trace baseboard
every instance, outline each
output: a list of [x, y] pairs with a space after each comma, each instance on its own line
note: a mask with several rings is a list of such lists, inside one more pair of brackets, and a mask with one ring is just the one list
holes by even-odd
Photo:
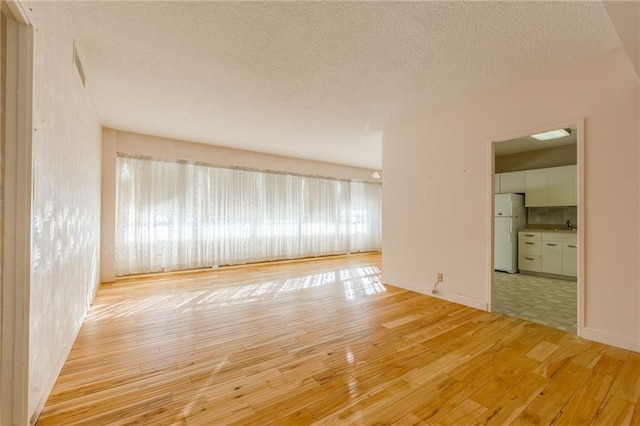
[[489, 307], [488, 302], [476, 299], [460, 294], [446, 292], [438, 289], [436, 293], [431, 296], [442, 299], [474, 308], [480, 310], [484, 311], [488, 311]]
[[618, 347], [636, 352], [640, 352], [640, 341], [636, 339], [630, 339], [626, 337], [612, 334], [587, 327], [584, 327], [580, 330], [578, 330], [578, 335], [583, 338], [605, 344]]
[[160, 278], [168, 276], [180, 276], [201, 273], [210, 273], [212, 269], [224, 268], [224, 270], [262, 266], [271, 266], [283, 264], [318, 261], [351, 257], [381, 254], [381, 251], [364, 251], [362, 252], [355, 252], [331, 254], [316, 256], [286, 259], [277, 259], [235, 264], [214, 265], [214, 266], [200, 268], [175, 270], [155, 272], [135, 274], [117, 276], [113, 279], [107, 278], [101, 281], [101, 284], [116, 284], [120, 282], [125, 282], [132, 279], [137, 280], [144, 278]]
[[475, 299], [461, 294], [448, 292], [439, 288], [435, 294], [432, 293], [432, 285], [421, 288], [414, 284], [405, 282], [401, 280], [392, 282], [394, 284], [386, 283], [386, 284], [401, 288], [418, 293], [460, 304], [484, 311], [488, 311], [489, 305], [486, 301]]
[[527, 275], [539, 277], [556, 279], [561, 280], [569, 281], [573, 282], [577, 282], [577, 277], [547, 273], [531, 271], [527, 271], [521, 270], [519, 273], [523, 275]]
[[36, 406], [33, 413], [31, 413], [29, 423], [31, 425], [35, 425], [48, 399], [60, 373], [78, 336], [83, 323], [89, 311], [85, 310], [82, 320], [74, 334], [73, 339], [70, 340], [70, 344], [65, 347], [54, 368], [53, 368], [45, 386], [44, 385], [45, 391], [41, 399]]

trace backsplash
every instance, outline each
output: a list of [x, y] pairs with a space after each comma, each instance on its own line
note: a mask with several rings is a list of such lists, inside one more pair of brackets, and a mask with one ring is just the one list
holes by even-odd
[[577, 206], [568, 206], [566, 207], [533, 207], [527, 208], [527, 224], [539, 225], [546, 224], [560, 224], [564, 225], [568, 218], [577, 229]]

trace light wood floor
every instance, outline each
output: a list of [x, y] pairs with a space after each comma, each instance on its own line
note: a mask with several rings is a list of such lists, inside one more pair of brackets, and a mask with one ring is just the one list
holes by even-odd
[[380, 283], [380, 255], [371, 254], [303, 262], [222, 269], [193, 274], [178, 274], [123, 280], [111, 285], [103, 285], [40, 418], [38, 425], [169, 424], [219, 425], [224, 424], [437, 424], [640, 424], [640, 354], [588, 341], [563, 331], [493, 313], [487, 313]]

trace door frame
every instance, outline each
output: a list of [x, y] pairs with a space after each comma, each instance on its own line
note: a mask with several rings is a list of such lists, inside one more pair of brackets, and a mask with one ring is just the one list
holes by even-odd
[[507, 135], [491, 138], [488, 143], [488, 154], [489, 174], [487, 178], [487, 187], [489, 191], [489, 201], [487, 211], [490, 223], [488, 236], [487, 277], [487, 289], [488, 311], [493, 312], [494, 256], [494, 225], [493, 221], [494, 211], [494, 186], [495, 164], [495, 143], [561, 128], [575, 127], [577, 131], [577, 195], [577, 213], [578, 219], [577, 240], [578, 244], [577, 287], [577, 336], [583, 336], [585, 324], [585, 226], [585, 136], [585, 118], [579, 118], [567, 121], [530, 129]]
[[27, 13], [26, 6], [18, 0], [3, 1], [2, 11], [7, 19], [7, 65], [6, 69], [7, 87], [6, 127], [0, 130], [4, 132], [5, 154], [3, 216], [4, 222], [2, 264], [2, 301], [0, 387], [0, 424], [15, 425], [29, 424], [28, 402], [29, 388], [29, 338], [32, 194], [32, 113], [33, 91], [33, 25]]

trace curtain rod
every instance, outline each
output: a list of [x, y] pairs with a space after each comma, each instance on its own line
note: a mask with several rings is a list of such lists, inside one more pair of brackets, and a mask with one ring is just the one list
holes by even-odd
[[206, 162], [178, 159], [173, 159], [164, 157], [148, 155], [117, 152], [118, 157], [147, 160], [170, 163], [197, 165], [207, 167], [231, 170], [236, 170], [283, 175], [314, 178], [329, 180], [349, 182], [357, 182], [375, 185], [382, 185], [382, 182], [374, 182], [358, 179], [342, 179], [334, 177], [319, 175], [306, 174], [265, 169], [261, 169], [248, 167], [227, 165], [218, 165]]

